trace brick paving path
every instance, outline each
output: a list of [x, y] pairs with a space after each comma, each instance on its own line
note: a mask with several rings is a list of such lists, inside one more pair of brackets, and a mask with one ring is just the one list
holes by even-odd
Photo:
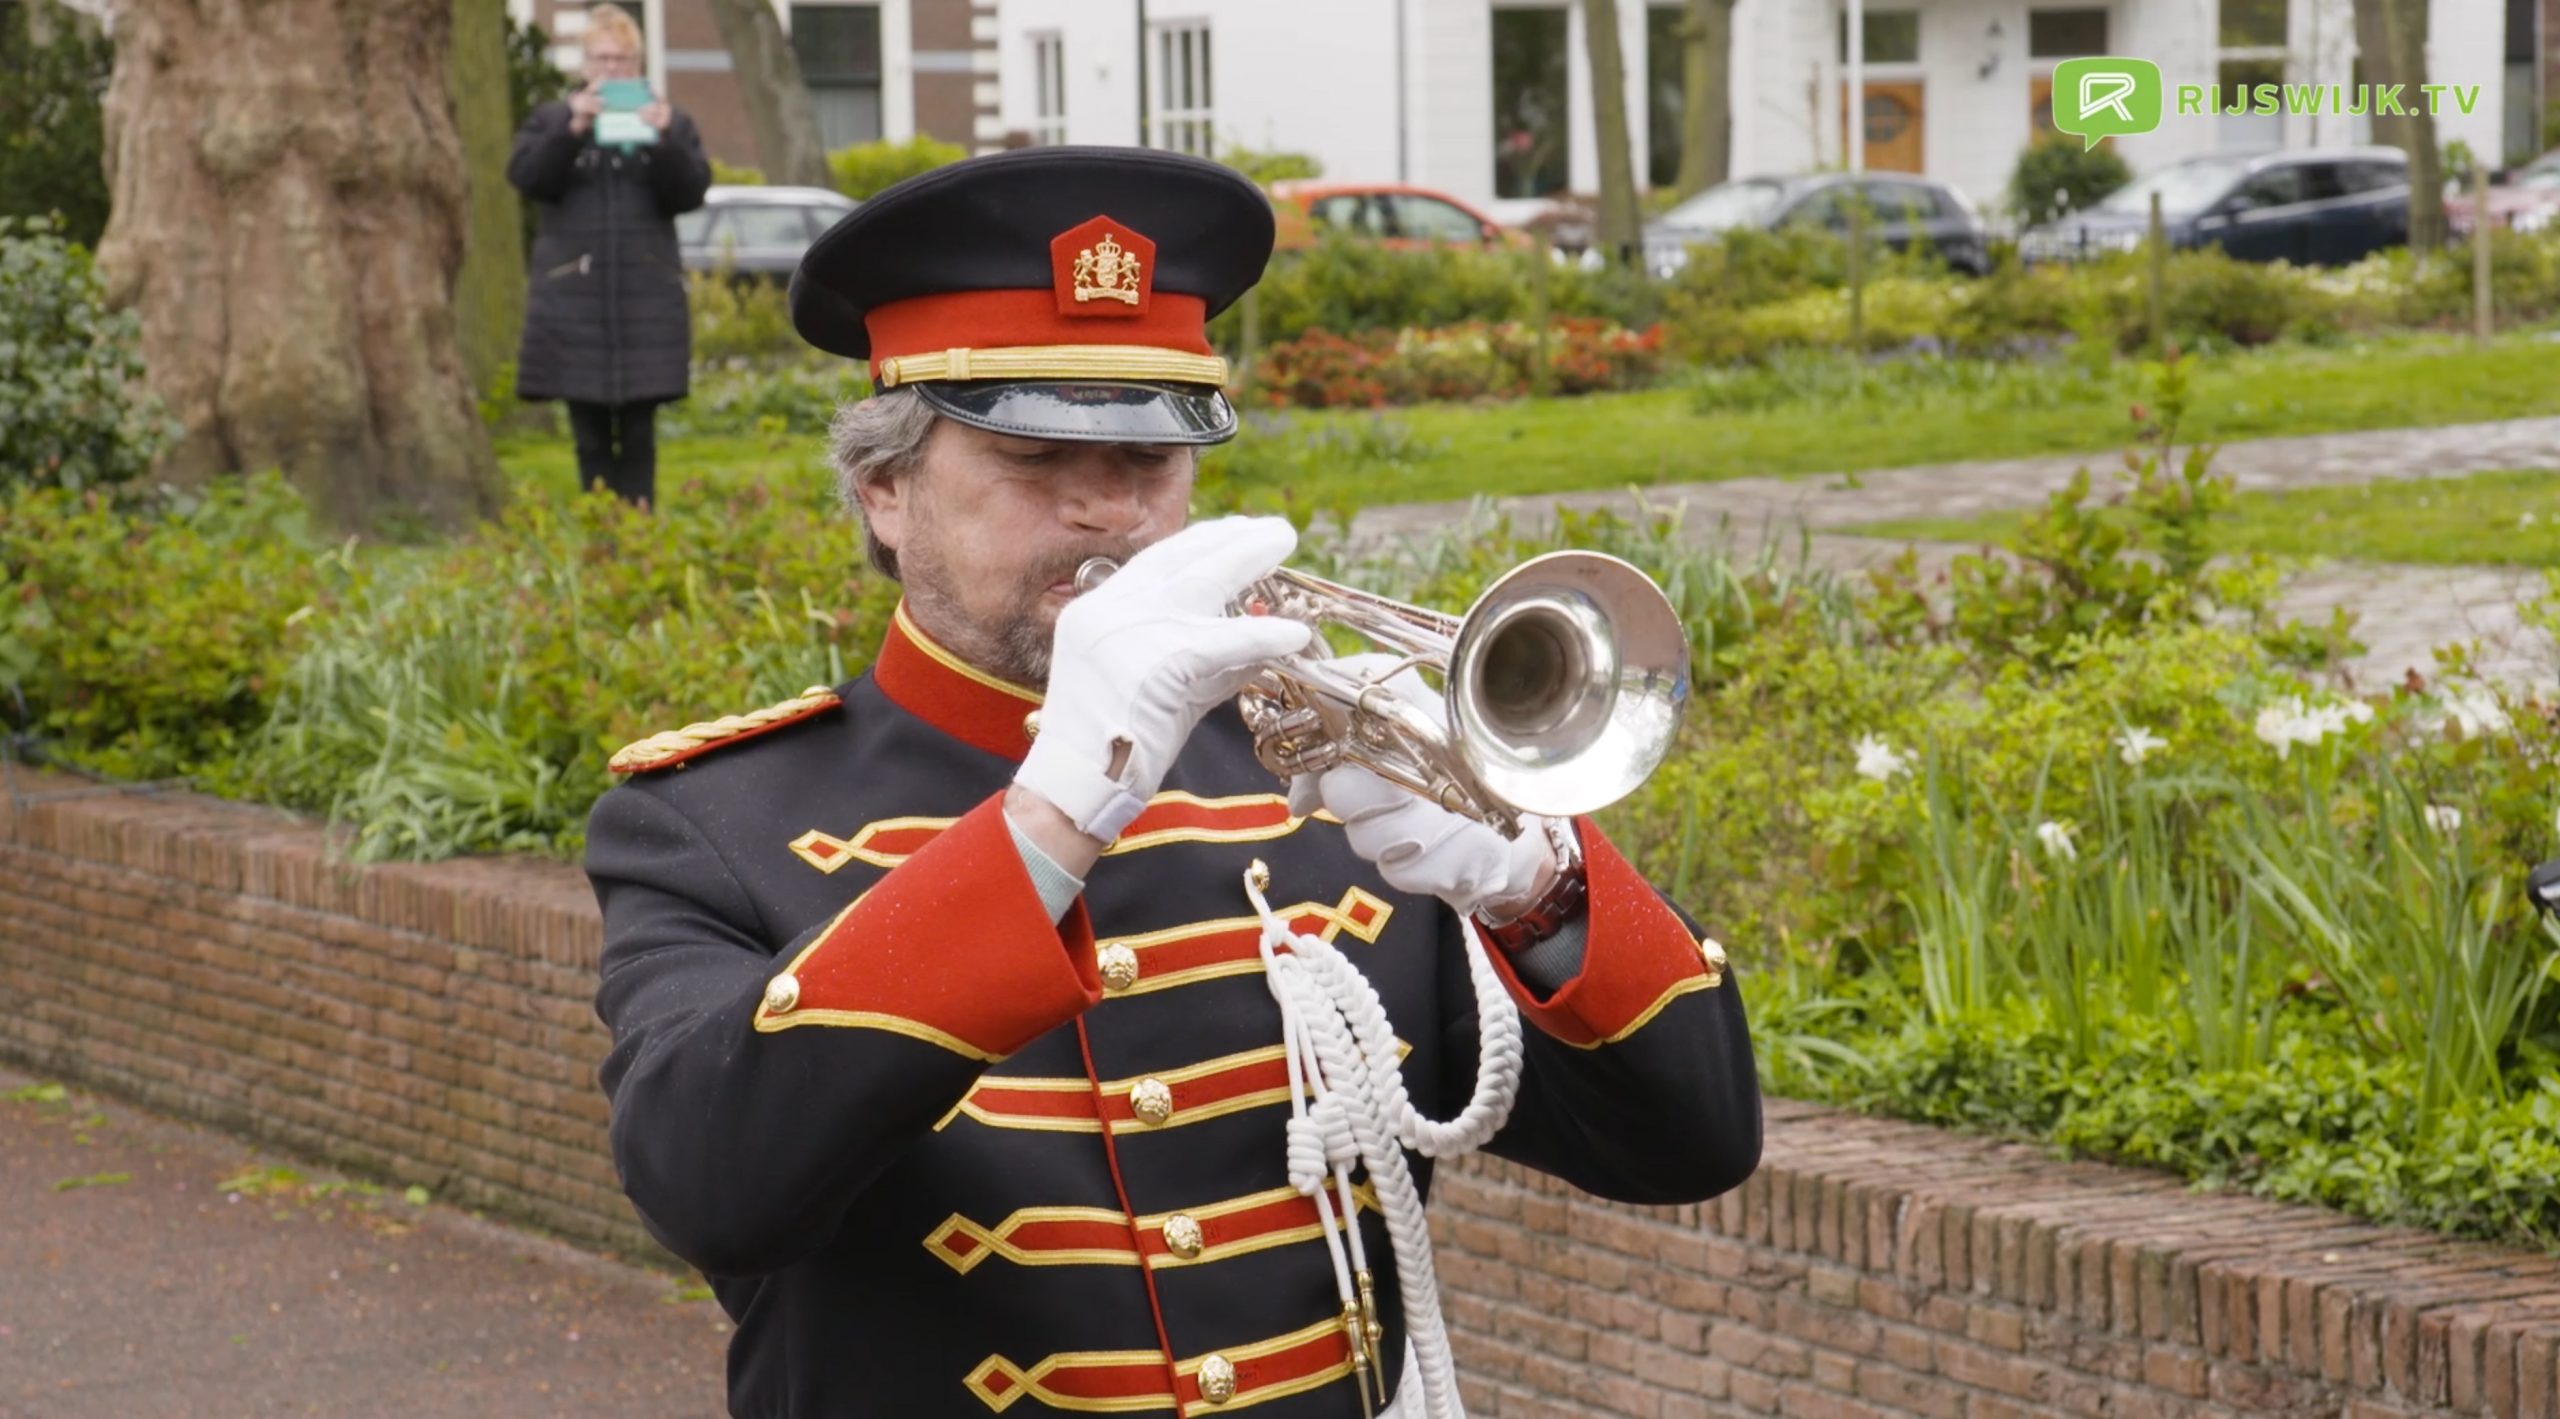
[[[2101, 454], [1927, 465], [1878, 471], [1660, 486], [1638, 492], [1598, 491], [1497, 501], [1523, 529], [1545, 525], [1553, 508], [1678, 511], [1684, 532], [1699, 538], [1756, 539], [1884, 521], [1973, 515], [2035, 506], [2085, 466], [2098, 478], [2118, 465], [2114, 456]], [[2340, 672], [2348, 683], [2370, 689], [2397, 679], [2409, 668], [2431, 669], [2434, 646], [2479, 638], [2484, 668], [2519, 683], [2549, 683], [2560, 677], [2560, 649], [2521, 623], [2516, 606], [2545, 585], [2540, 572], [2494, 567], [2445, 567], [2336, 563], [2310, 568], [2291, 579], [2280, 604], [2286, 615], [2323, 623], [2336, 605], [2354, 610], [2367, 652]], [[2500, 469], [2560, 470], [2560, 417], [2245, 441], [2222, 445], [2214, 465], [2243, 491], [2277, 491], [2403, 479], [2451, 478]], [[1351, 531], [1358, 542], [1422, 534], [1465, 513], [1465, 502], [1434, 502], [1372, 507], [1361, 512]], [[1810, 557], [1819, 565], [1850, 571], [1902, 551], [1903, 542], [1825, 533], [1810, 538]], [[1966, 547], [1920, 543], [1924, 567], [1941, 567]]]

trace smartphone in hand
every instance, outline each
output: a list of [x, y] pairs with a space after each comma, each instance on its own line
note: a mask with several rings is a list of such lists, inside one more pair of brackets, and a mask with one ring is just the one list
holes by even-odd
[[595, 121], [594, 140], [597, 144], [636, 147], [653, 145], [659, 140], [658, 130], [638, 117], [638, 111], [654, 101], [646, 80], [632, 78], [608, 80], [599, 86], [599, 97], [603, 106]]

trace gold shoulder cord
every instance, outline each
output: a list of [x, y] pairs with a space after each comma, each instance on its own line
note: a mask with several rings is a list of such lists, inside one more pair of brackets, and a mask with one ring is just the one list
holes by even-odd
[[840, 697], [829, 687], [815, 685], [798, 696], [748, 713], [730, 715], [654, 734], [624, 746], [611, 757], [607, 767], [614, 772], [642, 772], [707, 745], [737, 737], [781, 720], [837, 703]]

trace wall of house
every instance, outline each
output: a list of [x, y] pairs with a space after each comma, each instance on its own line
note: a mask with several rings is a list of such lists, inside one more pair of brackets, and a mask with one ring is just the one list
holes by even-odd
[[[1744, 1187], [1710, 1204], [1653, 1208], [1602, 1202], [1514, 1165], [1476, 1156], [1440, 1168], [1431, 1211], [1448, 1318], [1471, 1412], [1503, 1419], [1682, 1419], [1769, 1412], [1805, 1419], [2237, 1418], [2245, 1414], [2401, 1419], [2420, 1414], [2560, 1419], [2560, 1260], [2362, 1224], [2319, 1210], [2192, 1191], [2163, 1175], [2050, 1159], [2041, 1149], [1770, 1101], [1762, 1166]], [[583, 876], [567, 865], [506, 857], [354, 868], [332, 860], [323, 831], [282, 814], [183, 794], [123, 794], [17, 770], [0, 807], [0, 1057], [39, 1076], [94, 1086], [297, 1153], [606, 1247], [648, 1249], [608, 1162], [595, 1070], [608, 1041], [590, 1006], [601, 928]]]
[[[1147, 8], [1150, 23], [1202, 21], [1211, 29], [1212, 116], [1221, 144], [1307, 153], [1322, 162], [1327, 176], [1393, 180], [1397, 171], [1395, 32], [1392, 0], [1295, 0], [1283, 6], [1262, 0], [1158, 0]], [[1098, 7], [1082, 0], [1006, 0], [999, 14], [1003, 124], [1008, 130], [1030, 131], [1036, 122], [1037, 92], [1032, 57], [1034, 37], [1052, 32], [1063, 37], [1068, 141], [1133, 145], [1138, 139], [1137, 82], [1140, 45], [1132, 7]]]

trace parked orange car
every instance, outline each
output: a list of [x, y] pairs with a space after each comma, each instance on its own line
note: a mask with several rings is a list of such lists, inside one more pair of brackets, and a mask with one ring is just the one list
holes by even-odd
[[1409, 184], [1295, 180], [1276, 183], [1270, 187], [1278, 220], [1277, 244], [1284, 249], [1312, 245], [1321, 230], [1335, 230], [1375, 239], [1390, 247], [1404, 249], [1449, 245], [1528, 246], [1527, 234], [1507, 229], [1478, 210], [1443, 192]]

